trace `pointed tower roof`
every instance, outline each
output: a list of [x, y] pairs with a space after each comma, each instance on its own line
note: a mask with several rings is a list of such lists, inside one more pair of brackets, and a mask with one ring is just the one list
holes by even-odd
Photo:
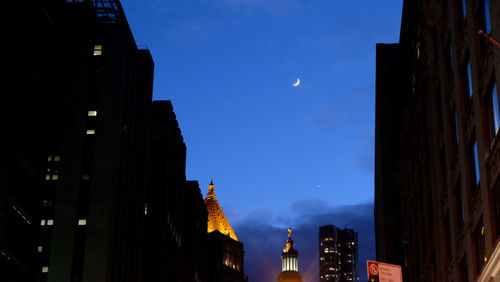
[[208, 217], [207, 232], [210, 233], [217, 230], [223, 234], [230, 236], [233, 240], [238, 241], [238, 240], [235, 234], [219, 204], [216, 198], [214, 190], [214, 185], [212, 181], [211, 181], [207, 195], [205, 201], [206, 207], [207, 205]]

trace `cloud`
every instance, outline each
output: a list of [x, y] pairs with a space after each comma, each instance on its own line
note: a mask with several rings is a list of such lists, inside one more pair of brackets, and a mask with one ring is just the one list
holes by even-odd
[[355, 229], [358, 233], [359, 257], [358, 257], [360, 280], [364, 280], [366, 276], [365, 264], [367, 259], [375, 259], [374, 225], [373, 214], [373, 203], [333, 207], [329, 206], [326, 202], [319, 200], [301, 200], [292, 204], [288, 216], [282, 217], [274, 216], [269, 212], [258, 211], [248, 214], [246, 218], [235, 223], [234, 226], [240, 240], [245, 245], [245, 272], [249, 277], [249, 282], [275, 281], [280, 270], [280, 259], [287, 237], [287, 224], [293, 227], [293, 238], [299, 253], [299, 268], [304, 282], [317, 282], [319, 275], [318, 236], [319, 225], [333, 224], [341, 228], [345, 226]]

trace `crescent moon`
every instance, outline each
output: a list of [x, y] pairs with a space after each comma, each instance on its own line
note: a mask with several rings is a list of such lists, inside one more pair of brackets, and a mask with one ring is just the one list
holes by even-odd
[[292, 85], [295, 87], [299, 86], [300, 82], [300, 80], [301, 79], [297, 78], [297, 82], [294, 84]]

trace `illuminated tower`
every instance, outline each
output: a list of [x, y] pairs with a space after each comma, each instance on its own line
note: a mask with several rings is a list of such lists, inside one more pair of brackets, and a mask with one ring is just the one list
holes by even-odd
[[207, 233], [207, 282], [241, 282], [248, 281], [244, 274], [244, 254], [243, 243], [239, 242], [224, 213], [217, 200], [215, 195], [213, 182], [211, 181], [205, 201], [207, 208], [208, 216]]
[[293, 241], [291, 235], [292, 230], [290, 227], [289, 230], [288, 239], [286, 243], [286, 248], [283, 250], [281, 258], [282, 260], [282, 270], [278, 277], [277, 282], [302, 282], [302, 279], [298, 269], [298, 252], [294, 249], [293, 245]]

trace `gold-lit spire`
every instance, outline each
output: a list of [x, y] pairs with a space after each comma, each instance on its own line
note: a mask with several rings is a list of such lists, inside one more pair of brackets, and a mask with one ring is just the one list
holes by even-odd
[[214, 231], [218, 231], [223, 234], [229, 236], [234, 240], [238, 241], [237, 237], [234, 232], [228, 221], [217, 200], [215, 194], [213, 181], [211, 181], [209, 185], [209, 190], [206, 197], [205, 201], [206, 207], [207, 205], [208, 217], [207, 232], [210, 233]]

